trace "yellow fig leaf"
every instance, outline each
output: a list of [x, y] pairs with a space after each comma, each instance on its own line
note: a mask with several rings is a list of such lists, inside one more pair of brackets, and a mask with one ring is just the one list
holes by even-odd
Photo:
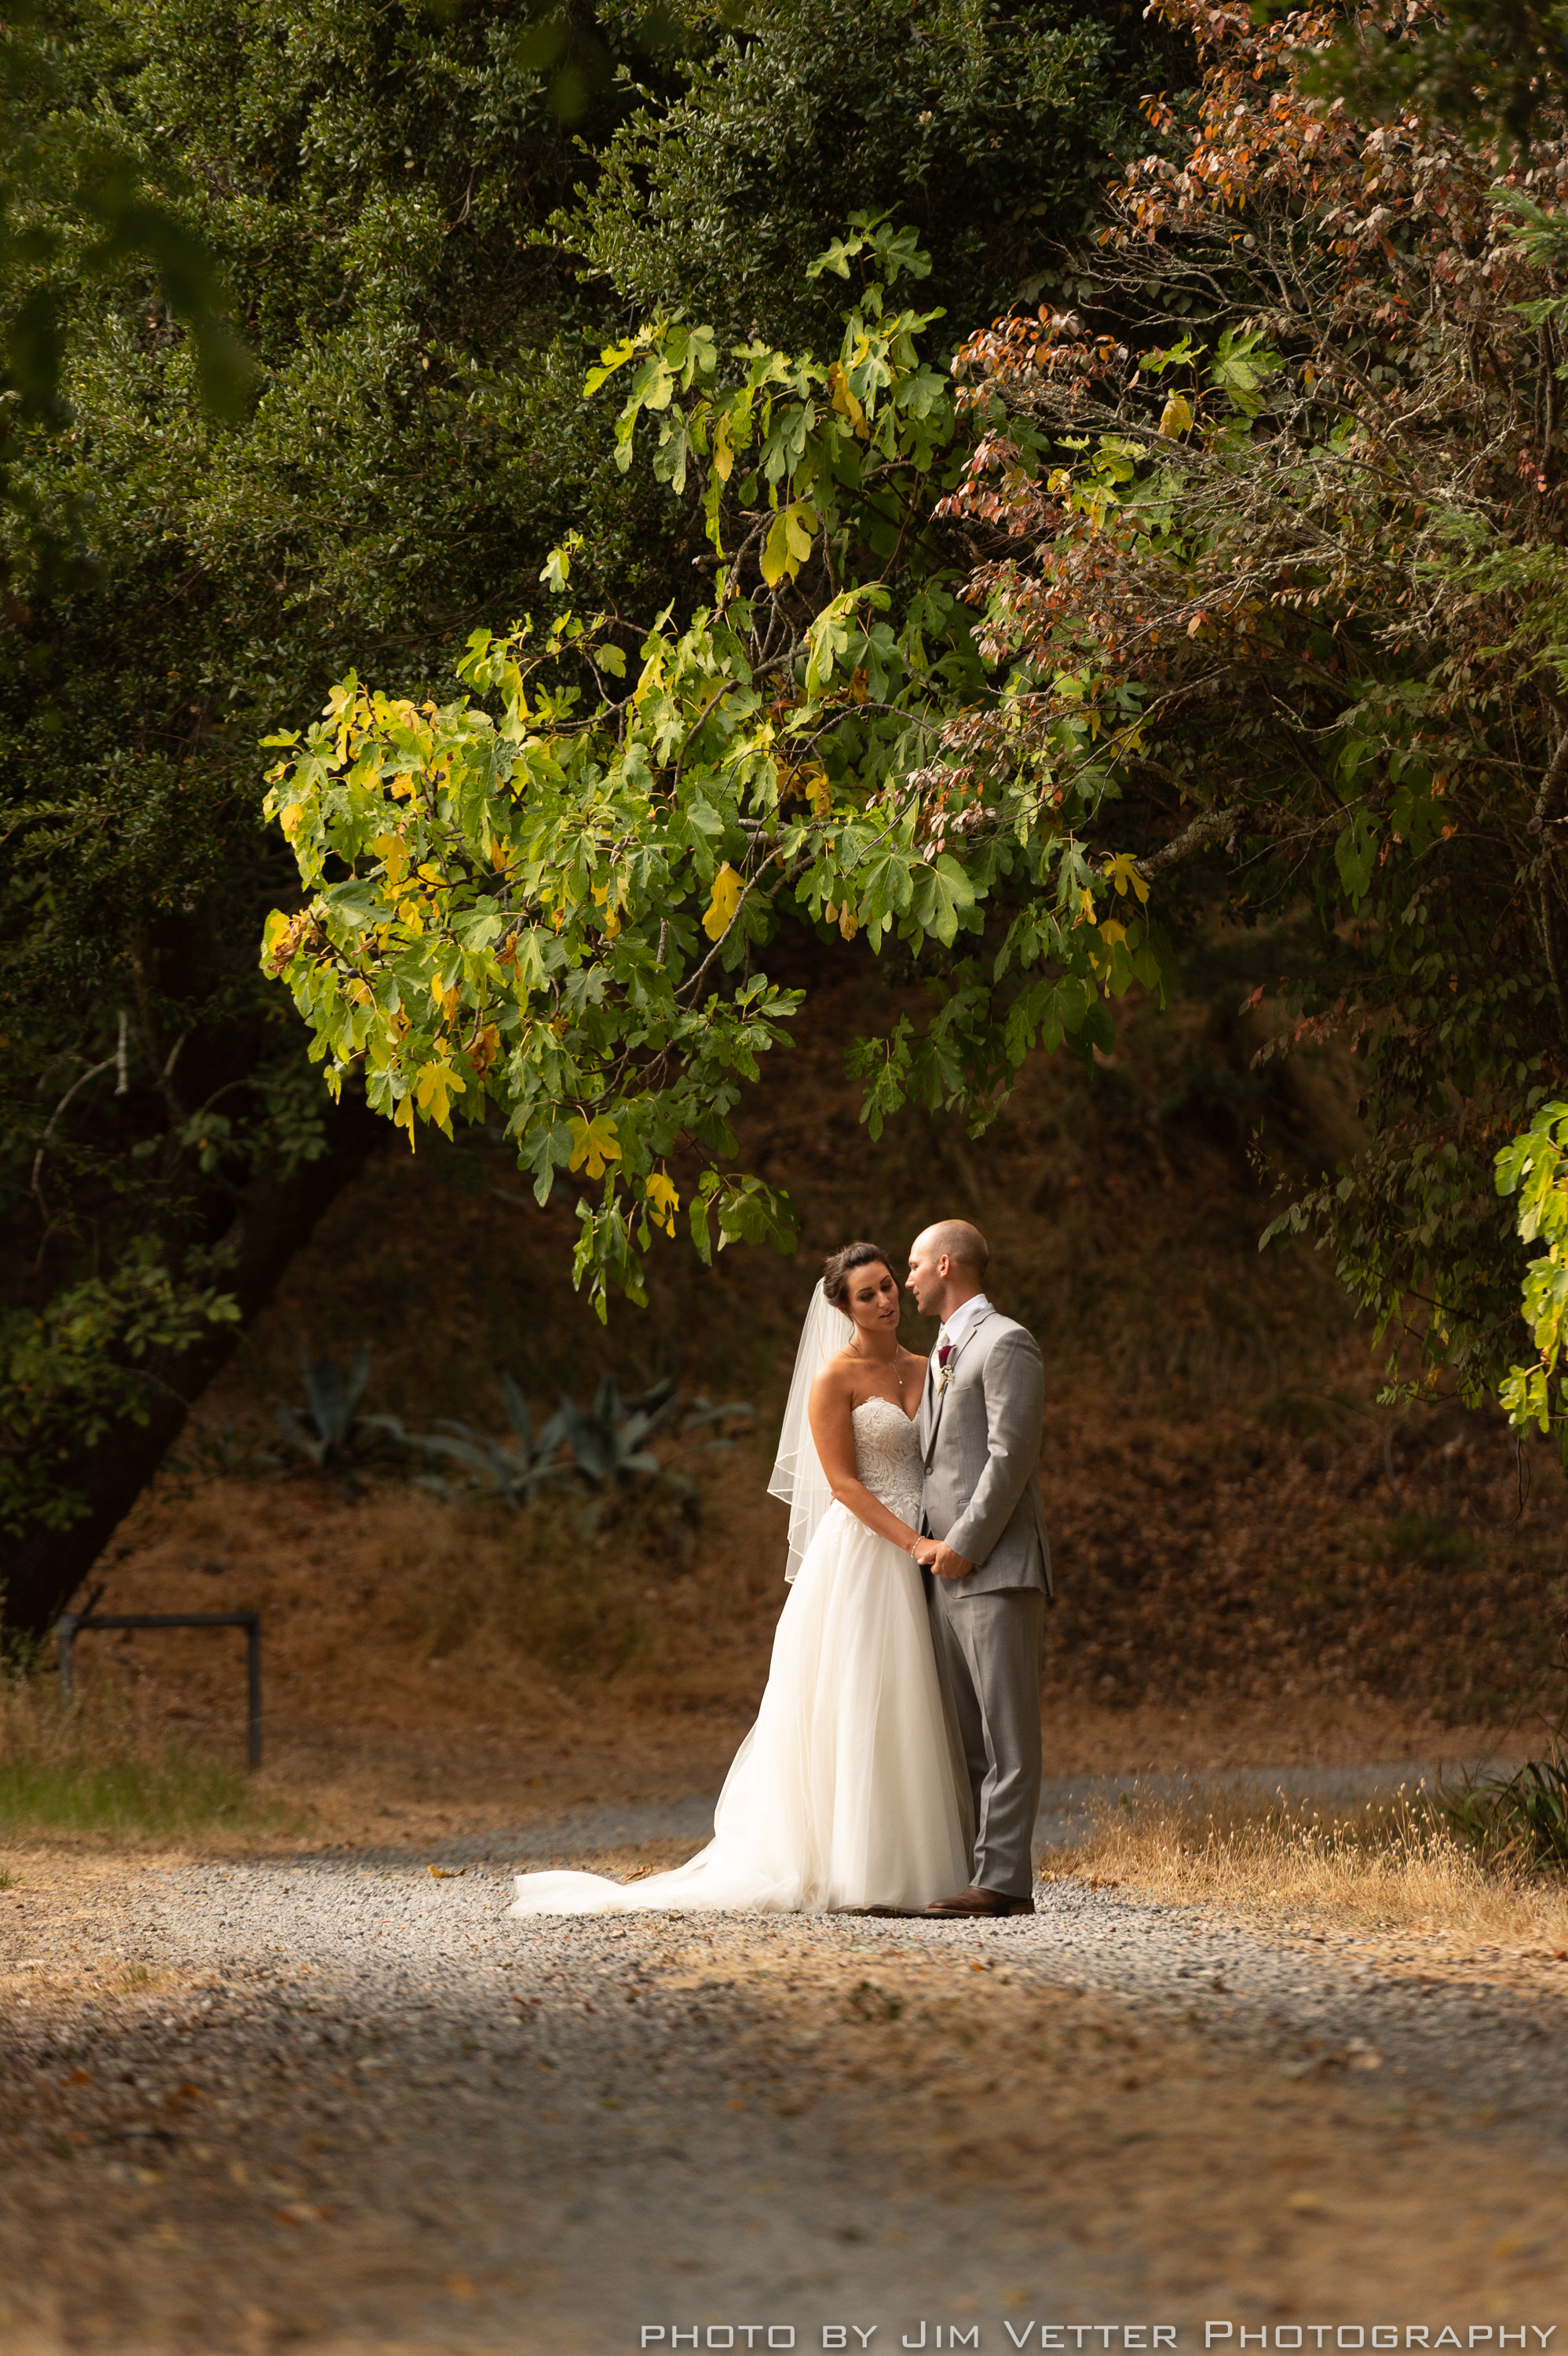
[[394, 1126], [405, 1129], [409, 1135], [411, 1151], [417, 1151], [417, 1142], [415, 1131], [414, 1103], [412, 1096], [406, 1095], [399, 1101], [393, 1115]]
[[568, 1126], [572, 1139], [572, 1150], [568, 1168], [573, 1173], [586, 1165], [588, 1178], [595, 1181], [603, 1175], [607, 1163], [621, 1160], [621, 1151], [616, 1139], [616, 1124], [607, 1116], [601, 1115], [589, 1122], [577, 1116], [569, 1117]]
[[280, 813], [279, 823], [287, 839], [292, 840], [303, 815], [303, 805], [295, 801], [288, 805]]
[[829, 813], [831, 802], [831, 787], [826, 772], [819, 765], [804, 769], [795, 769], [781, 756], [775, 755], [775, 776], [778, 796], [781, 802], [787, 800], [792, 794], [800, 794], [808, 801], [816, 816], [826, 817]]
[[1107, 948], [1113, 949], [1126, 940], [1126, 927], [1115, 920], [1107, 919], [1099, 924], [1098, 929], [1101, 939]]
[[1159, 425], [1159, 433], [1168, 438], [1177, 438], [1189, 429], [1193, 422], [1192, 405], [1185, 394], [1173, 391], [1168, 398], [1163, 410]]
[[806, 502], [797, 500], [779, 512], [770, 529], [759, 562], [766, 585], [774, 588], [786, 574], [793, 579], [810, 551], [812, 535], [818, 520], [816, 510]]
[[721, 482], [728, 482], [732, 473], [734, 465], [734, 449], [731, 437], [731, 422], [728, 412], [720, 412], [715, 417], [713, 439], [713, 456], [714, 469]]
[[655, 1221], [672, 1238], [675, 1234], [675, 1217], [680, 1205], [680, 1194], [667, 1173], [662, 1170], [650, 1176], [646, 1183], [645, 1193]]
[[869, 428], [864, 409], [850, 388], [841, 364], [835, 362], [828, 371], [828, 381], [832, 390], [832, 407], [849, 423], [858, 437], [863, 439], [868, 437]]
[[775, 518], [765, 541], [759, 562], [764, 582], [769, 588], [776, 587], [789, 570], [788, 545], [783, 513]]
[[789, 552], [794, 561], [792, 571], [810, 553], [812, 536], [818, 521], [816, 510], [805, 501], [796, 501], [782, 512]]
[[426, 1111], [438, 1126], [450, 1134], [449, 1098], [453, 1095], [466, 1093], [466, 1084], [460, 1075], [449, 1066], [440, 1063], [421, 1066], [416, 1082], [415, 1098], [421, 1109]]
[[1139, 872], [1136, 854], [1125, 852], [1117, 855], [1109, 862], [1105, 873], [1114, 884], [1118, 895], [1124, 896], [1130, 888], [1141, 905], [1148, 901], [1149, 886]]
[[729, 929], [744, 892], [743, 881], [732, 865], [725, 862], [715, 875], [711, 900], [703, 918], [703, 929], [710, 940], [719, 941]]
[[387, 831], [375, 838], [372, 848], [382, 862], [387, 882], [395, 890], [408, 871], [409, 862], [407, 848], [401, 834]]

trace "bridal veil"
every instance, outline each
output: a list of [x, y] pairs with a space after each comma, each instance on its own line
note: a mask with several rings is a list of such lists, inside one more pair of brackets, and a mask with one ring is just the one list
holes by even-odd
[[814, 1290], [803, 1325], [773, 1472], [768, 1483], [769, 1493], [789, 1505], [786, 1581], [794, 1583], [812, 1539], [833, 1498], [811, 1435], [808, 1408], [811, 1387], [830, 1359], [849, 1344], [856, 1331], [851, 1319], [827, 1301], [820, 1280]]

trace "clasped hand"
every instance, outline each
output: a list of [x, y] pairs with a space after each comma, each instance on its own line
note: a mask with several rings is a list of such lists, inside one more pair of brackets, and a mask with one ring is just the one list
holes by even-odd
[[912, 1556], [922, 1567], [939, 1578], [955, 1580], [965, 1577], [974, 1569], [973, 1563], [957, 1553], [944, 1541], [929, 1537], [921, 1537], [912, 1549]]

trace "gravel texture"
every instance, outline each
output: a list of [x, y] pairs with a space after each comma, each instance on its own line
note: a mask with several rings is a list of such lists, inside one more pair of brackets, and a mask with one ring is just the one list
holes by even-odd
[[[509, 1872], [462, 1854], [495, 1841], [452, 1844], [441, 1870], [368, 1853], [138, 1869], [33, 1901], [25, 1887], [0, 1899], [9, 2141], [1, 2185], [11, 2261], [0, 2303], [8, 2349], [330, 2350], [617, 2350], [637, 2346], [641, 2326], [774, 2322], [817, 2347], [823, 2322], [879, 2323], [880, 2347], [939, 2315], [987, 2319], [982, 2345], [1003, 2346], [1002, 2310], [1137, 2316], [1194, 2319], [1241, 2283], [1312, 2285], [1324, 2244], [1257, 2246], [1240, 2276], [1229, 2244], [1195, 2255], [1192, 2229], [1150, 2207], [1136, 2230], [1101, 2232], [1084, 2188], [1102, 2161], [1133, 2203], [1176, 2197], [1169, 2178], [1233, 2116], [1243, 2174], [1252, 2159], [1286, 2169], [1338, 2121], [1349, 2164], [1394, 2120], [1425, 2119], [1433, 2153], [1509, 2180], [1525, 2238], [1509, 2246], [1544, 2323], [1558, 2259], [1528, 2221], [1555, 2201], [1568, 2158], [1568, 1963], [1543, 1961], [1530, 1978], [1307, 1936], [1269, 1938], [1073, 1878], [1045, 1883], [1035, 1918], [971, 1926], [862, 1917], [669, 1916], [508, 1922]], [[511, 1857], [583, 1860], [578, 1823], [511, 1844]], [[1405, 2228], [1435, 2181], [1412, 2146]], [[1333, 2183], [1291, 2194], [1304, 2233]]]

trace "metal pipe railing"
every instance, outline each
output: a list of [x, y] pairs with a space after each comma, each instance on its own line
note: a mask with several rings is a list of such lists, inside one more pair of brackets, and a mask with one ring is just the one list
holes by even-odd
[[261, 1625], [256, 1612], [162, 1614], [99, 1614], [91, 1609], [86, 1614], [63, 1613], [56, 1624], [62, 1708], [69, 1708], [75, 1696], [74, 1644], [80, 1633], [98, 1630], [209, 1627], [240, 1627], [246, 1631], [248, 1694], [248, 1764], [252, 1770], [260, 1768], [262, 1755]]

